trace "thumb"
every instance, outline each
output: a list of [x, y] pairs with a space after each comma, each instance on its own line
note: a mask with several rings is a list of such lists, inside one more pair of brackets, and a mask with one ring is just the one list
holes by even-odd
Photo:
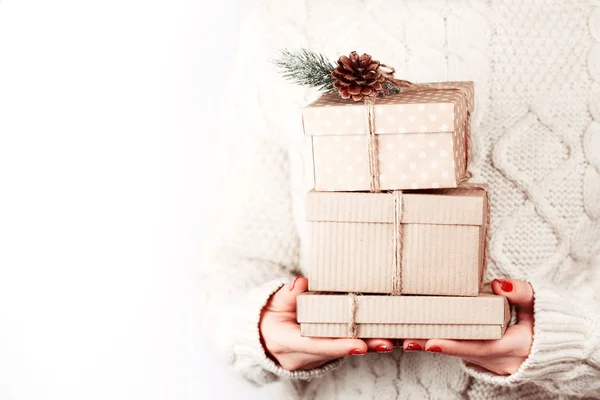
[[492, 289], [495, 294], [506, 296], [510, 303], [518, 306], [520, 310], [527, 311], [533, 311], [534, 296], [532, 286], [527, 282], [520, 280], [514, 280], [502, 279], [504, 280], [494, 279], [491, 284]]
[[274, 311], [278, 311], [289, 312], [296, 311], [296, 299], [298, 295], [308, 290], [308, 280], [302, 276], [298, 276], [292, 282], [281, 287], [272, 297], [269, 304], [269, 308]]

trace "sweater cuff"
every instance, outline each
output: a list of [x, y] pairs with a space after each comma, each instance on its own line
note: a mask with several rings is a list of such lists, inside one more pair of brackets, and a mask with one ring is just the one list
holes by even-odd
[[[576, 363], [581, 363], [591, 351], [589, 338], [592, 330], [584, 309], [570, 301], [550, 286], [530, 282], [534, 291], [534, 326], [533, 341], [529, 356], [515, 373], [510, 375], [498, 375], [482, 368], [469, 363], [463, 363], [466, 372], [477, 379], [493, 384], [504, 385], [510, 385], [530, 382], [553, 381], [560, 380], [560, 374], [568, 375], [574, 368]], [[590, 313], [587, 313], [589, 319]]]
[[242, 357], [247, 358], [248, 363], [261, 366], [265, 370], [279, 376], [291, 379], [310, 379], [321, 376], [327, 372], [339, 366], [342, 360], [335, 360], [324, 365], [322, 367], [309, 370], [293, 371], [286, 370], [280, 366], [267, 355], [262, 343], [259, 327], [261, 312], [271, 296], [284, 285], [290, 282], [288, 279], [278, 279], [266, 283], [249, 291], [244, 308], [243, 306], [245, 316], [239, 319], [240, 324], [236, 333], [235, 346], [234, 352], [237, 357]]

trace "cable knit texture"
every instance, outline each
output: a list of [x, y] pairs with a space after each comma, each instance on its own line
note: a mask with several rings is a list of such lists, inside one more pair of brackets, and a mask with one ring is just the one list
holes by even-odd
[[[232, 75], [230, 96], [223, 108], [219, 136], [223, 139], [214, 173], [219, 177], [220, 187], [214, 231], [201, 267], [202, 292], [206, 306], [202, 316], [211, 328], [207, 330], [230, 365], [253, 383], [262, 384], [278, 378], [284, 380], [284, 398], [295, 399], [425, 399], [542, 399], [578, 397], [600, 398], [600, 52], [600, 1], [457, 1], [311, 0], [297, 1], [257, 0], [242, 26], [238, 57]], [[334, 58], [353, 50], [369, 53], [397, 69], [397, 77], [418, 82], [453, 80], [475, 80], [476, 108], [473, 119], [472, 182], [489, 182], [492, 207], [492, 237], [487, 278], [508, 277], [531, 281], [535, 294], [534, 341], [530, 356], [512, 376], [498, 376], [444, 355], [395, 351], [391, 354], [349, 358], [312, 371], [292, 372], [284, 370], [264, 354], [258, 329], [261, 309], [272, 293], [296, 274], [306, 273], [306, 230], [304, 198], [313, 181], [300, 119], [300, 108], [318, 96], [316, 92], [284, 83], [269, 60], [276, 56], [278, 49], [308, 47]]]

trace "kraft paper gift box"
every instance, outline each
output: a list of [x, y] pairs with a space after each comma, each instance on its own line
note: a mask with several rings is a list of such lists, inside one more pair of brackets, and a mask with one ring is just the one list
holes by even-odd
[[474, 90], [472, 82], [445, 82], [427, 85], [447, 87], [446, 89], [417, 91], [395, 94], [377, 99], [371, 109], [365, 103], [342, 99], [335, 93], [325, 94], [303, 109], [304, 132], [311, 140], [314, 187], [317, 191], [372, 191], [404, 189], [451, 188], [457, 186], [466, 176], [470, 130], [470, 111], [474, 105]]
[[485, 274], [488, 208], [487, 185], [470, 185], [466, 188], [444, 189], [416, 192], [367, 193], [345, 192], [320, 192], [312, 191], [307, 194], [309, 290], [318, 291], [463, 296], [477, 296]]
[[407, 296], [332, 294], [316, 292], [308, 292], [297, 297], [297, 319], [303, 336], [326, 337], [391, 338], [401, 338], [428, 339], [432, 338], [451, 339], [500, 339], [503, 335], [510, 319], [510, 308], [508, 302], [504, 296], [482, 293], [477, 297]]

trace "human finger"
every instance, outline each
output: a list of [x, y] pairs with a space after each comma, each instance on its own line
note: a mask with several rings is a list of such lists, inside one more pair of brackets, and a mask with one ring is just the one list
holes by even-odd
[[363, 355], [367, 353], [368, 349], [367, 343], [361, 339], [341, 338], [325, 338], [305, 337], [300, 336], [292, 338], [288, 346], [295, 351], [325, 357], [337, 358], [349, 355]]
[[429, 339], [424, 346], [425, 351], [439, 353], [461, 357], [483, 357], [483, 358], [507, 354], [509, 353], [510, 349], [506, 341], [498, 340], [461, 340], [439, 339]]
[[528, 328], [532, 331], [533, 331], [534, 321], [534, 317], [532, 312], [520, 310], [517, 310], [517, 324]]
[[388, 353], [394, 350], [394, 344], [392, 340], [386, 339], [366, 339], [365, 342], [367, 343], [368, 351], [372, 352], [383, 353]]
[[492, 289], [494, 293], [505, 296], [511, 304], [517, 305], [520, 310], [529, 311], [533, 311], [534, 294], [532, 286], [527, 282], [519, 280], [501, 279], [494, 279], [491, 284]]
[[291, 370], [309, 370], [320, 367], [327, 363], [336, 360], [342, 357], [330, 357], [300, 353], [291, 353], [285, 355], [282, 359], [281, 365], [286, 369]]
[[405, 339], [403, 345], [403, 350], [406, 351], [421, 351], [425, 349], [425, 347], [427, 340], [425, 339]]
[[332, 361], [335, 359], [333, 358], [330, 358], [326, 359], [320, 359], [314, 362], [311, 362], [305, 365], [300, 369], [304, 370], [312, 370], [312, 369], [321, 367], [328, 362]]
[[295, 312], [296, 308], [297, 296], [302, 293], [308, 291], [308, 280], [302, 276], [298, 276], [290, 283], [283, 286], [276, 292], [272, 296], [266, 308], [273, 311], [290, 312]]

